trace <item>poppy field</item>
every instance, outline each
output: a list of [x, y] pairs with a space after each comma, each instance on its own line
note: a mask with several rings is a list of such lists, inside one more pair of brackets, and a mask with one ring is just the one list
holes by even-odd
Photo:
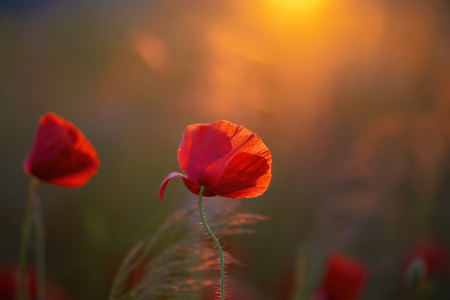
[[213, 300], [430, 300], [450, 298], [450, 4], [441, 0], [386, 1], [382, 0], [240, 0], [220, 1], [192, 0], [116, 0], [110, 1], [0, 0], [0, 300]]

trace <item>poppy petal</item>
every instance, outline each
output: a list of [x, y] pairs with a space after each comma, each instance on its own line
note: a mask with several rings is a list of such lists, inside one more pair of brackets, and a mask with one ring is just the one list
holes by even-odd
[[[198, 183], [191, 181], [185, 177], [183, 179], [185, 185], [193, 194], [198, 195], [199, 195], [201, 186]], [[217, 195], [217, 194], [207, 189], [206, 188], [203, 192], [202, 196], [205, 197], [213, 197]]]
[[29, 154], [25, 162], [24, 167], [25, 172], [37, 177], [43, 181], [57, 186], [74, 188], [79, 187], [87, 183], [90, 179], [98, 170], [100, 163], [98, 157], [94, 148], [77, 127], [70, 122], [52, 113], [47, 113], [45, 116], [41, 117], [39, 127], [36, 136]]
[[[185, 185], [191, 192], [197, 195], [199, 194], [200, 190], [200, 186], [197, 182], [190, 180], [183, 175], [183, 174], [176, 172], [172, 172], [164, 178], [163, 182], [162, 182], [158, 191], [159, 199], [160, 197], [160, 202], [162, 202], [165, 190], [169, 180], [175, 177], [180, 177], [182, 178]], [[210, 197], [217, 195], [206, 191], [204, 191], [203, 196]]]
[[182, 142], [178, 150], [178, 160], [181, 168], [188, 177], [202, 184], [206, 184], [207, 177], [201, 176], [206, 168], [232, 151], [232, 147], [228, 133], [222, 129], [224, 121], [208, 124], [196, 124], [188, 126], [183, 136]]
[[233, 157], [233, 158], [227, 165], [223, 174], [219, 181], [211, 190], [217, 192], [217, 194], [223, 197], [234, 198], [252, 198], [262, 195], [267, 189], [270, 183], [271, 175], [271, 167], [269, 163], [270, 160], [266, 157], [255, 155], [248, 153], [242, 152]]
[[166, 176], [160, 186], [158, 193], [160, 200], [160, 202], [162, 202], [165, 190], [169, 180], [175, 177], [180, 177], [184, 179], [185, 177], [184, 175], [177, 172], [172, 172]]

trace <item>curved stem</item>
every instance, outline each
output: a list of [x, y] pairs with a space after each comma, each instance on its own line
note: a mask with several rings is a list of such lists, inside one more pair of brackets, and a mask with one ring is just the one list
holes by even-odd
[[220, 294], [221, 300], [224, 300], [224, 255], [220, 244], [217, 239], [209, 228], [207, 224], [203, 213], [202, 206], [202, 195], [205, 188], [205, 186], [201, 186], [198, 201], [199, 214], [203, 225], [208, 234], [214, 242], [219, 252], [220, 260], [220, 268], [221, 272], [220, 283]]
[[28, 197], [26, 204], [25, 214], [25, 218], [22, 227], [20, 253], [19, 284], [19, 300], [28, 300], [29, 298], [26, 285], [26, 263], [27, 249], [31, 230], [33, 213], [33, 199], [36, 187], [38, 183], [38, 179], [33, 177], [30, 183]]

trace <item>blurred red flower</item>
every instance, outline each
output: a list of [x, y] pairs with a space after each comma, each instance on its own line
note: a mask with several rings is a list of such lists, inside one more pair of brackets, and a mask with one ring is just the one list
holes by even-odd
[[424, 238], [418, 241], [410, 250], [406, 258], [404, 269], [404, 274], [407, 284], [413, 284], [414, 278], [409, 278], [415, 275], [414, 272], [420, 272], [420, 279], [425, 280], [431, 276], [441, 274], [447, 271], [449, 261], [446, 246], [442, 241], [436, 239]]
[[367, 272], [365, 266], [358, 262], [341, 254], [336, 253], [329, 255], [327, 261], [327, 269], [319, 291], [313, 298], [313, 300], [353, 300], [359, 297], [365, 286], [367, 278]]
[[240, 126], [222, 120], [209, 124], [199, 124], [189, 125], [184, 133], [182, 141], [178, 151], [178, 162], [186, 175], [174, 172], [165, 177], [158, 192], [161, 202], [168, 181], [174, 177], [182, 177], [185, 185], [193, 193], [198, 195], [202, 186], [206, 186], [202, 196], [212, 197], [217, 195], [230, 198], [250, 198], [262, 195], [270, 184], [272, 158], [269, 150], [257, 135]]
[[82, 186], [88, 182], [92, 175], [96, 173], [100, 164], [98, 157], [95, 150], [91, 144], [84, 136], [79, 129], [70, 122], [52, 113], [48, 113], [40, 119], [39, 127], [30, 151], [24, 165], [24, 169], [27, 174], [33, 175], [45, 182], [56, 186], [73, 188]]
[[[7, 263], [0, 265], [0, 300], [14, 300], [18, 299], [19, 266], [13, 263]], [[28, 294], [30, 299], [37, 299], [37, 278], [33, 268], [27, 268], [26, 274], [27, 288]], [[57, 287], [53, 285], [47, 285], [46, 287], [45, 300], [62, 300], [66, 299], [63, 292]]]

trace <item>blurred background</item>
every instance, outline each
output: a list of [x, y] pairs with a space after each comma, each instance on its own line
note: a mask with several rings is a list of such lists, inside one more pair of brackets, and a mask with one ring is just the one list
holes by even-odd
[[432, 299], [450, 299], [449, 275], [446, 262], [450, 235], [450, 3], [443, 0], [337, 0], [241, 0], [219, 1], [197, 0], [116, 0], [112, 1], [64, 0], [0, 0], [0, 262], [18, 262], [20, 231], [29, 180], [22, 167], [37, 128], [39, 117], [49, 110], [75, 123], [95, 147], [101, 160], [100, 170], [86, 186], [71, 190], [41, 184], [37, 190], [42, 200], [47, 239], [47, 271], [71, 299], [105, 299], [114, 274], [123, 255], [145, 235], [154, 232], [172, 212], [193, 204], [196, 199], [179, 180], [172, 180], [167, 189], [164, 202], [159, 202], [157, 191], [162, 180], [169, 172], [178, 171], [177, 150], [187, 125], [224, 119], [243, 126], [259, 135], [273, 154], [272, 183], [264, 195], [255, 199], [235, 200], [212, 198], [205, 200], [205, 208], [240, 201], [242, 210], [265, 215], [270, 219], [257, 225], [255, 234], [227, 240], [233, 253], [246, 266], [230, 269], [229, 275], [273, 299], [286, 299], [292, 277], [294, 261], [299, 246], [305, 247], [308, 259], [308, 288], [312, 294], [319, 284], [326, 255], [335, 250], [358, 260], [367, 267], [369, 278], [361, 299], [410, 299], [404, 283], [404, 262], [417, 243], [439, 246], [441, 258], [437, 272], [430, 275]]

